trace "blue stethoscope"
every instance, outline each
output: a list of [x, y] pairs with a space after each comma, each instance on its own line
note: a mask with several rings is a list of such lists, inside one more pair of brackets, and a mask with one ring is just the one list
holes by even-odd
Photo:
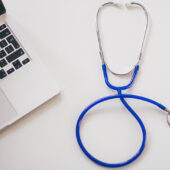
[[[112, 89], [117, 91], [118, 95], [113, 95], [102, 98], [96, 101], [91, 104], [86, 108], [84, 110], [80, 115], [77, 122], [76, 129], [76, 135], [77, 141], [81, 149], [87, 157], [93, 161], [94, 162], [102, 166], [107, 167], [120, 167], [125, 166], [131, 163], [137, 159], [141, 154], [143, 151], [145, 147], [146, 139], [146, 132], [145, 127], [142, 121], [138, 115], [137, 114], [126, 101], [125, 99], [127, 98], [131, 98], [145, 101], [155, 105], [156, 106], [163, 110], [167, 112], [167, 121], [170, 126], [169, 116], [170, 118], [170, 112], [166, 107], [159, 103], [153, 100], [140, 96], [128, 94], [122, 94], [122, 90], [126, 90], [130, 88], [133, 84], [136, 78], [137, 74], [139, 70], [139, 62], [141, 58], [145, 39], [148, 26], [148, 15], [147, 11], [144, 6], [138, 3], [134, 2], [130, 3], [131, 4], [126, 4], [127, 7], [131, 6], [132, 7], [137, 6], [142, 8], [145, 13], [146, 19], [146, 24], [143, 41], [142, 40], [142, 45], [138, 61], [137, 63], [132, 70], [126, 73], [120, 74], [113, 72], [108, 66], [105, 61], [102, 48], [100, 34], [98, 23], [98, 19], [100, 11], [105, 7], [109, 5], [118, 6], [120, 5], [117, 3], [111, 2], [110, 2], [103, 4], [98, 10], [96, 20], [98, 41], [99, 43], [100, 55], [102, 62], [102, 66], [105, 82], [108, 87]], [[119, 98], [122, 103], [131, 114], [132, 114], [139, 124], [141, 128], [143, 136], [142, 143], [138, 151], [134, 156], [127, 160], [123, 162], [119, 163], [106, 163], [96, 158], [88, 152], [88, 151], [84, 146], [81, 140], [80, 133], [80, 126], [82, 121], [84, 117], [88, 112], [91, 109], [95, 106], [103, 102], [114, 99], [116, 99]], [[117, 75], [124, 75], [128, 74], [133, 71], [133, 74], [131, 80], [128, 85], [118, 87], [111, 84], [108, 79], [107, 70], [111, 72], [112, 74]]]

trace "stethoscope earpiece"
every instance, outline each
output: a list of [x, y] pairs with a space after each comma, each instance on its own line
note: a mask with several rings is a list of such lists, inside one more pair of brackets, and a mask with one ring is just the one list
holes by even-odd
[[148, 13], [146, 9], [142, 4], [134, 2], [129, 3], [125, 3], [125, 6], [128, 8], [132, 7], [136, 7], [136, 6], [141, 8], [144, 12], [146, 19], [146, 24], [144, 29], [144, 33], [141, 45], [140, 51], [138, 57], [137, 62], [132, 68], [132, 69], [126, 72], [122, 73], [117, 73], [115, 72], [111, 69], [110, 68], [106, 62], [104, 55], [102, 44], [102, 40], [100, 35], [99, 20], [99, 16], [103, 9], [109, 6], [112, 6], [119, 7], [119, 8], [123, 6], [121, 3], [117, 2], [117, 3], [112, 2], [108, 2], [100, 6], [97, 12], [96, 19], [96, 29], [98, 41], [100, 53], [101, 61], [102, 59], [102, 64], [105, 64], [107, 69], [110, 70], [108, 71], [115, 75], [126, 75], [130, 73], [134, 70], [137, 65], [139, 65], [140, 61], [142, 57], [143, 52], [144, 44], [146, 37], [148, 26]]

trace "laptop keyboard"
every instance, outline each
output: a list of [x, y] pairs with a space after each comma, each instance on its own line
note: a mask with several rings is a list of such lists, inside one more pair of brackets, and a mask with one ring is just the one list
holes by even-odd
[[11, 74], [22, 67], [23, 66], [30, 62], [30, 58], [28, 58], [28, 56], [25, 52], [23, 48], [14, 35], [10, 29], [6, 24], [2, 24], [4, 25], [0, 25], [0, 79], [2, 79]]

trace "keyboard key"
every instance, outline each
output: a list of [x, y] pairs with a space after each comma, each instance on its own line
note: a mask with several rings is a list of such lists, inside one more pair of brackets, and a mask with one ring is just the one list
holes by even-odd
[[8, 28], [6, 29], [1, 32], [0, 33], [0, 38], [3, 39], [7, 36], [11, 34]]
[[0, 53], [0, 58], [2, 58], [6, 56], [6, 54], [4, 50], [1, 50]]
[[15, 39], [13, 35], [9, 35], [11, 36], [7, 37], [7, 40], [8, 42], [13, 44], [13, 45], [16, 49], [20, 47], [20, 46], [16, 40]]
[[0, 67], [3, 67], [7, 65], [7, 61], [6, 63], [5, 59], [1, 60], [0, 61]]
[[15, 68], [15, 69], [19, 69], [22, 65], [19, 60], [16, 60], [16, 61], [12, 63]]
[[0, 16], [1, 16], [6, 13], [6, 9], [2, 1], [3, 0], [0, 0]]
[[1, 71], [0, 69], [0, 79], [2, 79], [7, 76], [6, 72], [2, 69]]
[[8, 54], [14, 51], [14, 49], [10, 44], [9, 46], [5, 48], [5, 49]]
[[0, 26], [0, 31], [4, 29], [5, 27], [6, 29], [6, 25], [4, 24]]
[[8, 70], [7, 73], [10, 74], [15, 71], [14, 68], [12, 68]]
[[3, 48], [7, 46], [8, 45], [6, 41], [7, 40], [2, 40], [0, 43], [0, 47]]
[[24, 51], [21, 49], [20, 49], [15, 52], [6, 57], [7, 61], [10, 63], [24, 54]]
[[6, 38], [9, 43], [13, 43], [11, 42], [15, 40], [15, 39], [13, 35], [10, 35], [10, 36]]
[[26, 59], [21, 62], [24, 64], [24, 65], [28, 63], [30, 60], [29, 58]]

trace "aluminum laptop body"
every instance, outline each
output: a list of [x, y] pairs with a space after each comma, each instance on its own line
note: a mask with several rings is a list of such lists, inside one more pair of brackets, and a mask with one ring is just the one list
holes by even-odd
[[7, 24], [7, 18], [6, 11], [3, 5], [2, 1], [0, 1], [0, 130], [4, 129], [36, 108], [53, 97], [59, 93], [59, 90], [55, 81], [47, 69], [42, 63], [38, 57], [34, 54], [28, 44], [24, 39], [23, 35], [13, 29], [9, 22]]

